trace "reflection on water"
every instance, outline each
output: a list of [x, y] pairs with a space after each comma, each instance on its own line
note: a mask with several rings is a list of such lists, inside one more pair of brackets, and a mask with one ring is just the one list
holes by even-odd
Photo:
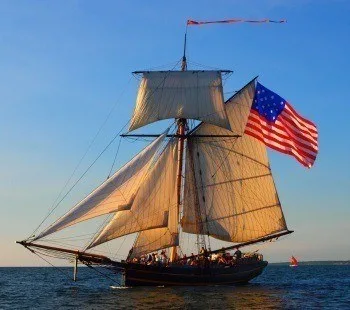
[[238, 309], [243, 309], [247, 308], [254, 309], [259, 309], [263, 308], [268, 309], [279, 309], [283, 308], [283, 301], [281, 297], [283, 294], [282, 290], [270, 289], [259, 284], [250, 284], [249, 286], [239, 287], [232, 293], [232, 289], [223, 292], [226, 300], [226, 305], [233, 308]]
[[98, 305], [103, 301], [104, 309], [150, 309], [156, 308], [161, 309], [248, 309], [259, 309], [263, 308], [268, 309], [278, 309], [283, 308], [283, 301], [279, 295], [283, 292], [276, 292], [264, 287], [259, 284], [248, 284], [248, 285], [236, 287], [225, 286], [207, 287], [163, 287], [165, 288], [154, 287], [133, 288], [122, 290], [113, 290], [94, 295], [94, 301], [88, 305], [92, 308]]
[[[262, 275], [251, 283], [243, 286], [181, 287], [140, 287], [120, 289], [111, 279], [106, 279], [86, 268], [79, 269], [78, 282], [74, 284], [65, 274], [58, 272], [52, 268], [0, 268], [0, 309], [70, 309], [74, 308], [93, 309], [101, 308], [106, 309], [256, 309], [284, 309], [317, 308], [341, 309], [350, 306], [350, 266], [301, 266], [297, 269], [292, 269], [287, 266], [269, 266]], [[72, 270], [67, 267], [64, 271], [71, 278]]]

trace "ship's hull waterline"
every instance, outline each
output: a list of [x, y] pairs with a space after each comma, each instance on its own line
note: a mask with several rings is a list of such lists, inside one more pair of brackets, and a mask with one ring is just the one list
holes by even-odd
[[239, 264], [232, 266], [220, 266], [207, 268], [203, 268], [187, 266], [172, 266], [168, 267], [156, 266], [151, 266], [129, 263], [124, 265], [124, 285], [133, 287], [136, 286], [198, 286], [221, 285], [234, 285], [243, 284], [248, 282], [261, 274], [268, 263], [265, 261], [258, 261], [249, 263]]
[[23, 241], [16, 241], [20, 244], [34, 252], [41, 249], [48, 251], [55, 255], [55, 253], [64, 253], [71, 256], [75, 260], [76, 264], [80, 262], [88, 266], [104, 266], [111, 270], [123, 275], [123, 280], [121, 284], [127, 286], [196, 286], [219, 285], [226, 285], [243, 284], [260, 275], [268, 264], [268, 261], [245, 259], [239, 260], [235, 265], [229, 266], [212, 265], [207, 268], [184, 265], [172, 265], [168, 266], [154, 265], [146, 265], [135, 263], [114, 261], [105, 256], [68, 249], [55, 247]]

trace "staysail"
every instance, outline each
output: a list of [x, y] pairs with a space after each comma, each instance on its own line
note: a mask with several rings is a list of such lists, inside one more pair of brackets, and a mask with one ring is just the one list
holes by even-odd
[[106, 214], [129, 209], [140, 186], [151, 164], [154, 157], [165, 138], [168, 132], [168, 130], [145, 148], [129, 162], [125, 165], [67, 213], [34, 239], [42, 238], [48, 235], [63, 229], [67, 227], [92, 218]]
[[143, 72], [143, 77], [140, 84], [135, 108], [129, 129], [131, 131], [156, 121], [171, 118], [183, 118], [200, 120], [223, 128], [230, 129], [230, 125], [227, 118], [224, 106], [221, 71], [155, 71], [153, 72]]
[[140, 257], [140, 255], [167, 248], [179, 245], [179, 239], [175, 229], [175, 227], [171, 227], [153, 229], [140, 232], [137, 238], [133, 248], [132, 254], [130, 258], [136, 257]]
[[[91, 248], [103, 243], [131, 233], [163, 227], [169, 227], [171, 232], [176, 232], [177, 223], [174, 222], [176, 209], [176, 183], [177, 141], [171, 140], [168, 144], [142, 183], [129, 210], [117, 212], [111, 220], [101, 231], [91, 243], [88, 248]], [[147, 235], [152, 237], [152, 230]]]
[[[243, 134], [245, 126], [254, 94], [254, 80], [232, 98], [226, 104], [228, 116], [232, 128], [243, 136], [239, 138], [207, 138], [195, 137], [188, 139], [185, 188], [184, 198], [183, 217], [181, 223], [184, 232], [198, 234], [207, 234], [221, 240], [235, 242], [242, 242], [252, 240], [287, 229], [286, 224], [271, 172], [265, 146], [255, 139]], [[224, 135], [229, 133], [224, 129], [202, 123], [193, 134], [198, 135]]]

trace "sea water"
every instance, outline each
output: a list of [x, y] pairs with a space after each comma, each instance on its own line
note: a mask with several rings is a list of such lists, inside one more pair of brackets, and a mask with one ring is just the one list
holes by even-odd
[[249, 284], [242, 286], [179, 287], [147, 287], [121, 288], [118, 283], [119, 278], [108, 273], [109, 279], [99, 274], [106, 271], [102, 269], [97, 272], [89, 268], [78, 268], [78, 282], [72, 282], [73, 268], [63, 268], [59, 269], [51, 268], [0, 268], [0, 309], [131, 309], [135, 310], [140, 309], [350, 309], [350, 265], [301, 265], [295, 269], [285, 265], [275, 265], [271, 264], [265, 269], [264, 273]]

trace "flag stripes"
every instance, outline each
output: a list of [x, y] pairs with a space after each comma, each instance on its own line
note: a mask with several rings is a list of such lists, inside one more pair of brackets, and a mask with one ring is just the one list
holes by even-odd
[[294, 157], [304, 166], [308, 167], [309, 169], [309, 166], [306, 161], [304, 161], [302, 156], [294, 149], [290, 147], [281, 146], [279, 143], [274, 142], [270, 140], [266, 141], [263, 136], [263, 135], [257, 132], [253, 132], [248, 129], [247, 131], [246, 129], [246, 133], [261, 141], [262, 142], [267, 146], [275, 150]]
[[246, 126], [245, 133], [254, 137], [273, 149], [292, 156], [296, 158], [301, 164], [309, 168], [314, 164], [318, 151], [318, 133], [315, 125], [298, 114], [287, 101], [283, 110], [274, 122], [269, 121], [255, 109], [251, 109]]
[[291, 113], [288, 114], [295, 116], [296, 121], [297, 119], [301, 126], [303, 126], [303, 125], [309, 129], [313, 136], [317, 139], [318, 135], [317, 129], [315, 125], [311, 121], [307, 120], [298, 114], [291, 105], [287, 103], [286, 106], [286, 110]]
[[[262, 130], [265, 135], [268, 136], [274, 137], [278, 139], [290, 140], [289, 144], [292, 144], [295, 148], [299, 148], [307, 153], [317, 155], [317, 146], [311, 142], [301, 138], [301, 135], [294, 131], [288, 129], [278, 124], [278, 121], [273, 125], [263, 120], [258, 116], [256, 111], [252, 111], [248, 121], [247, 125], [258, 130]], [[261, 125], [259, 126], [255, 124]], [[293, 138], [291, 141], [291, 137]]]

